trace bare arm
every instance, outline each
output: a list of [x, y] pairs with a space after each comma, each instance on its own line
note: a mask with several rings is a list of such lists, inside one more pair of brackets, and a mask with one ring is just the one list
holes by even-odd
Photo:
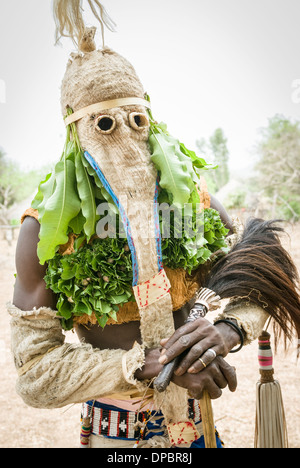
[[37, 253], [37, 245], [39, 241], [39, 236], [40, 225], [34, 218], [26, 217], [21, 228], [16, 251], [16, 265], [17, 277], [14, 291], [13, 304], [21, 310], [32, 310], [33, 308], [48, 307], [54, 309], [56, 304], [55, 296], [53, 292], [46, 288], [44, 277], [47, 269], [47, 265], [40, 265]]
[[210, 195], [211, 199], [211, 208], [212, 208], [219, 212], [222, 221], [225, 226], [229, 231], [228, 235], [234, 234], [233, 233], [233, 227], [232, 220], [226, 211], [224, 207], [214, 196]]

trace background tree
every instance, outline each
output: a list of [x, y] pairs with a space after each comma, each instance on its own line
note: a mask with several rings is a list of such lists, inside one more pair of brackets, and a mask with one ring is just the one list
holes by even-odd
[[4, 150], [0, 148], [0, 225], [7, 225], [11, 223], [9, 211], [12, 206], [21, 202], [33, 194], [42, 178], [49, 172], [49, 168], [40, 168], [36, 170], [25, 171], [21, 169], [17, 163], [13, 162], [6, 157]]
[[280, 216], [293, 221], [300, 219], [300, 121], [293, 122], [283, 116], [277, 115], [270, 119], [268, 127], [262, 130], [261, 139], [257, 148], [260, 159], [256, 167], [258, 175], [258, 185], [264, 195], [268, 197], [272, 206], [270, 215], [273, 217]]
[[0, 148], [0, 224], [9, 224], [7, 219], [8, 215], [8, 209], [12, 202], [12, 188], [8, 181], [7, 164], [5, 159], [5, 155], [4, 151]]
[[218, 168], [205, 173], [205, 178], [210, 192], [214, 194], [222, 187], [228, 183], [230, 177], [228, 165], [229, 157], [229, 152], [227, 146], [227, 140], [222, 129], [221, 128], [217, 128], [207, 142], [204, 138], [196, 141], [196, 145], [199, 151], [203, 156], [208, 161], [215, 166], [217, 164]]

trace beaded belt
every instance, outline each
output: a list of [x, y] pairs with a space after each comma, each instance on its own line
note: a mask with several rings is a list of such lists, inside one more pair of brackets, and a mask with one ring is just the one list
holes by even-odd
[[[161, 412], [149, 411], [143, 411], [139, 412], [127, 411], [110, 406], [102, 404], [96, 401], [88, 401], [82, 405], [82, 410], [81, 414], [83, 425], [81, 435], [81, 445], [85, 445], [85, 441], [91, 433], [95, 435], [99, 435], [109, 437], [135, 440], [140, 437], [140, 430], [138, 423], [143, 423], [155, 415], [155, 417], [147, 429], [150, 433], [154, 433], [158, 435], [158, 431], [163, 434], [165, 429], [163, 422], [164, 418]], [[196, 424], [201, 422], [201, 417], [199, 403], [197, 400], [189, 400], [189, 418], [193, 420]], [[89, 427], [83, 427], [87, 425], [86, 420], [90, 420]]]

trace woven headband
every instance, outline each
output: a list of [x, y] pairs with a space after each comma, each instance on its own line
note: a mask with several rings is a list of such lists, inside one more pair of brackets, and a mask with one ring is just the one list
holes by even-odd
[[129, 105], [141, 105], [145, 107], [150, 108], [151, 107], [150, 102], [142, 98], [132, 97], [124, 98], [110, 100], [97, 103], [83, 108], [72, 114], [68, 116], [64, 119], [66, 127], [70, 124], [79, 120], [89, 114], [92, 114], [117, 107]]

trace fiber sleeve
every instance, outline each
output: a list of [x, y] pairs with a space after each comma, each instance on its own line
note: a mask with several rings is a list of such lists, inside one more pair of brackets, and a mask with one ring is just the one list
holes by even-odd
[[[59, 408], [71, 404], [99, 398], [109, 394], [122, 392], [141, 387], [145, 384], [134, 380], [134, 372], [144, 365], [144, 349], [136, 343], [131, 350], [113, 349], [100, 350], [88, 344], [75, 344], [65, 343], [65, 338], [59, 319], [55, 316], [55, 312], [45, 308], [28, 312], [22, 311], [9, 303], [8, 310], [11, 316], [11, 348], [18, 374], [16, 390], [19, 395], [28, 406], [39, 408]], [[123, 376], [124, 359], [126, 363], [127, 376]]]
[[227, 304], [224, 309], [222, 313], [218, 315], [214, 321], [215, 322], [222, 319], [229, 319], [231, 318], [236, 320], [239, 327], [243, 330], [245, 334], [245, 338], [244, 345], [250, 344], [253, 341], [258, 338], [262, 331], [267, 320], [270, 316], [263, 308], [249, 302], [240, 300], [241, 301], [232, 301]]

